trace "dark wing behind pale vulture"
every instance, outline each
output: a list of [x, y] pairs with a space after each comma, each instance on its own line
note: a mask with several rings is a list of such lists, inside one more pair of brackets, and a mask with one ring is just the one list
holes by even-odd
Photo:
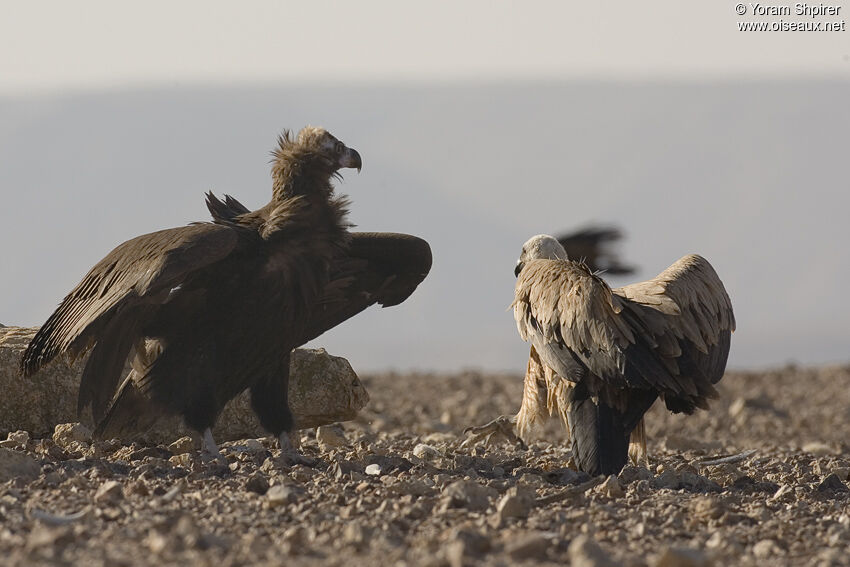
[[101, 416], [111, 398], [130, 349], [139, 337], [139, 327], [145, 319], [145, 309], [163, 303], [172, 291], [179, 288], [190, 274], [224, 258], [237, 247], [238, 233], [232, 228], [208, 224], [196, 224], [139, 236], [118, 246], [90, 270], [83, 279], [65, 298], [32, 340], [22, 358], [21, 369], [24, 375], [31, 375], [61, 352], [66, 351], [75, 357], [88, 349], [93, 341], [98, 341], [89, 358], [81, 380], [78, 403], [80, 411], [91, 401], [95, 420]]
[[[430, 247], [425, 240], [407, 234], [366, 232], [352, 232], [350, 243], [345, 255], [336, 258], [330, 268], [329, 281], [318, 303], [313, 308], [302, 339], [299, 344], [306, 343], [376, 303], [388, 307], [400, 304], [409, 297], [430, 271], [432, 260]], [[230, 195], [225, 195], [222, 202], [213, 193], [207, 193], [207, 206], [215, 222], [227, 224], [238, 216], [246, 213], [250, 210]]]
[[697, 406], [705, 406], [705, 399], [717, 395], [712, 385], [722, 376], [729, 350], [729, 336], [735, 325], [731, 304], [723, 286], [710, 264], [699, 256], [691, 255], [683, 258], [653, 279], [613, 291], [584, 265], [575, 262], [556, 260], [532, 260], [526, 263], [518, 278], [513, 306], [520, 336], [531, 342], [545, 362], [565, 379], [579, 382], [589, 372], [609, 385], [621, 388], [655, 389], [665, 397], [671, 410], [691, 412]]
[[608, 275], [627, 275], [634, 272], [634, 266], [621, 264], [616, 253], [611, 249], [611, 245], [622, 239], [622, 234], [619, 229], [611, 227], [588, 227], [574, 232], [559, 235], [557, 239], [565, 250], [568, 258], [584, 262], [593, 272], [601, 271]]

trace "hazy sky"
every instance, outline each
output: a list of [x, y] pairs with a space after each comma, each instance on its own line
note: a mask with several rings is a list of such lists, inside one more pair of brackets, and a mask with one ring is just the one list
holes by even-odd
[[[850, 32], [738, 32], [737, 21], [766, 21], [766, 17], [737, 16], [733, 0], [564, 2], [513, 2], [492, 0], [404, 2], [394, 0], [345, 2], [227, 1], [216, 0], [121, 2], [110, 0], [25, 2], [2, 0], [0, 23], [0, 93], [28, 93], [85, 88], [125, 88], [153, 83], [166, 84], [311, 81], [412, 81], [598, 77], [622, 79], [683, 77], [709, 80], [714, 78], [816, 75], [850, 77]], [[845, 15], [834, 17], [784, 16], [787, 21], [840, 21]]]
[[[4, 248], [0, 289], [0, 324], [38, 324], [90, 266], [117, 243], [139, 234], [204, 218], [203, 191], [230, 192], [254, 208], [268, 198], [268, 150], [280, 129], [321, 123], [362, 152], [365, 168], [340, 188], [354, 199], [353, 220], [365, 230], [397, 230], [426, 236], [435, 252], [433, 272], [409, 302], [390, 310], [373, 310], [323, 336], [320, 343], [362, 368], [412, 367], [450, 371], [464, 365], [523, 371], [525, 349], [506, 310], [513, 287], [512, 266], [522, 241], [534, 233], [574, 228], [593, 221], [616, 224], [627, 232], [622, 254], [648, 278], [688, 251], [707, 255], [730, 289], [739, 323], [730, 360], [734, 366], [765, 366], [793, 360], [815, 364], [847, 360], [850, 310], [840, 299], [850, 275], [846, 152], [850, 139], [850, 32], [738, 32], [738, 21], [774, 22], [780, 19], [735, 14], [735, 1], [577, 2], [219, 2], [0, 2], [0, 193], [5, 231], [16, 238]], [[817, 17], [785, 16], [784, 22], [841, 22], [847, 15]]]

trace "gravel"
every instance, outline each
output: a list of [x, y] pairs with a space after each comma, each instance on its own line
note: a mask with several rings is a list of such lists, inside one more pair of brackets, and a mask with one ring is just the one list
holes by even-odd
[[245, 439], [221, 444], [227, 465], [202, 460], [195, 440], [183, 438], [165, 446], [91, 441], [90, 432], [73, 424], [58, 426], [53, 437], [35, 438], [18, 430], [0, 439], [0, 553], [4, 565], [90, 564], [95, 565], [193, 564], [240, 565], [420, 565], [435, 566], [489, 565], [674, 566], [697, 565], [844, 565], [850, 540], [850, 449], [847, 434], [850, 415], [850, 367], [785, 368], [761, 372], [729, 372], [720, 385], [721, 396], [708, 412], [676, 417], [655, 406], [647, 417], [649, 467], [627, 467], [617, 476], [593, 479], [567, 468], [569, 454], [559, 422], [551, 421], [525, 451], [508, 444], [460, 448], [463, 429], [516, 411], [521, 395], [521, 376], [468, 372], [456, 375], [388, 374], [361, 378], [373, 400], [355, 421], [301, 433], [301, 450], [318, 464], [285, 466], [273, 438]]

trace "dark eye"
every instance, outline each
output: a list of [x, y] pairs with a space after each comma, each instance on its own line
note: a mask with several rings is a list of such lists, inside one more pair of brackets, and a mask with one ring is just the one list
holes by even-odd
[[334, 148], [336, 153], [339, 154], [343, 153], [345, 147], [343, 143], [339, 141], [337, 141]]

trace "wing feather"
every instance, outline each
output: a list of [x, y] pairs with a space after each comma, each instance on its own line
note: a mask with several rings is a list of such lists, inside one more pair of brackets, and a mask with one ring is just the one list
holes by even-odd
[[188, 275], [222, 259], [233, 251], [238, 241], [237, 229], [205, 223], [160, 231], [140, 236], [123, 243], [113, 250], [90, 270], [83, 279], [64, 299], [35, 336], [24, 354], [20, 367], [25, 375], [30, 375], [61, 352], [68, 350], [75, 356], [86, 350], [112, 314], [122, 311], [136, 311], [130, 307], [148, 302], [156, 303], [165, 299], [170, 291], [180, 285]]
[[581, 377], [577, 364], [611, 385], [658, 388], [662, 393], [682, 398], [682, 412], [704, 404], [704, 398], [717, 395], [712, 386], [723, 375], [729, 347], [729, 335], [736, 327], [729, 297], [715, 271], [705, 258], [689, 254], [652, 279], [613, 290], [580, 263], [558, 260], [532, 260], [526, 263], [517, 280], [515, 300], [512, 306], [520, 335], [531, 342], [542, 359], [566, 379], [574, 381]]

